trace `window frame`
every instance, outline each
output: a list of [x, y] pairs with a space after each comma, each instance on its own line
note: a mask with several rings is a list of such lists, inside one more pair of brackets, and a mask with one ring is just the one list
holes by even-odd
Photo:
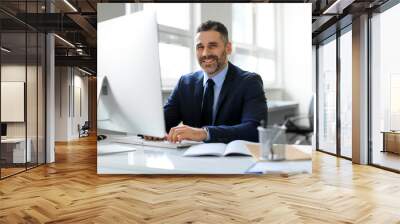
[[[262, 47], [256, 45], [257, 41], [257, 35], [253, 35], [252, 39], [252, 44], [237, 43], [232, 41], [233, 51], [228, 61], [233, 61], [236, 53], [239, 53], [245, 56], [252, 56], [258, 59], [263, 59], [272, 60], [275, 66], [275, 76], [273, 82], [264, 82], [264, 89], [282, 89], [283, 81], [282, 73], [283, 69], [283, 63], [278, 63], [278, 61], [283, 61], [283, 44], [280, 40], [281, 36], [283, 21], [283, 9], [274, 5], [274, 37], [275, 47], [273, 50]], [[208, 16], [207, 12], [202, 11], [202, 5], [197, 3], [196, 4], [184, 3], [189, 5], [189, 13], [190, 19], [189, 26], [189, 30], [186, 30], [158, 24], [159, 34], [159, 43], [174, 44], [189, 48], [190, 52], [190, 70], [193, 71], [199, 69], [195, 55], [195, 48], [193, 40], [196, 34], [196, 25], [201, 21], [200, 18]], [[177, 78], [167, 78], [161, 77], [162, 85], [162, 90], [165, 92], [171, 91], [174, 87], [182, 74], [177, 74]], [[257, 4], [252, 4], [253, 34], [256, 34], [257, 30]], [[138, 3], [134, 11], [140, 11], [144, 10], [144, 5], [149, 3]], [[229, 5], [231, 13], [233, 11], [233, 4], [241, 4], [239, 3], [230, 3]], [[232, 23], [226, 25], [229, 30], [233, 30]], [[262, 74], [259, 75], [263, 78]]]
[[[195, 24], [198, 14], [198, 10], [196, 10], [196, 4], [184, 3], [189, 5], [189, 30], [184, 29], [180, 29], [175, 27], [158, 24], [158, 33], [159, 43], [171, 44], [186, 47], [188, 47], [190, 52], [190, 70], [192, 71], [196, 68], [195, 61], [195, 56], [193, 52], [195, 52], [194, 43], [193, 45], [193, 40], [195, 33]], [[165, 91], [171, 91], [174, 87], [179, 79], [180, 75], [181, 76], [185, 74], [177, 74], [177, 78], [168, 78], [161, 76], [162, 90]], [[144, 10], [144, 5], [149, 3], [139, 3], [138, 6], [137, 11], [141, 11]]]
[[381, 64], [378, 65], [374, 64], [376, 55], [374, 53], [374, 37], [377, 37], [375, 32], [380, 31], [374, 24], [374, 20], [377, 16], [394, 7], [400, 3], [396, 0], [388, 0], [388, 1], [376, 8], [372, 11], [368, 13], [368, 29], [367, 33], [368, 43], [368, 82], [367, 86], [368, 94], [368, 127], [367, 125], [368, 133], [368, 150], [367, 154], [368, 156], [368, 160], [367, 165], [375, 167], [397, 173], [400, 173], [400, 170], [396, 168], [392, 168], [384, 164], [377, 163], [376, 160], [374, 163], [374, 149], [375, 151], [374, 142], [374, 129], [373, 124], [374, 113], [373, 109], [374, 105], [374, 94], [376, 90], [373, 85], [373, 81], [375, 77], [375, 72], [376, 66], [381, 66]]
[[[282, 8], [277, 6], [276, 4], [273, 5], [274, 9], [274, 37], [275, 47], [273, 50], [263, 47], [257, 45], [258, 40], [257, 33], [257, 22], [258, 24], [257, 15], [258, 11], [257, 4], [252, 4], [252, 43], [250, 44], [235, 42], [232, 39], [233, 50], [232, 59], [234, 60], [236, 52], [246, 56], [252, 56], [257, 59], [262, 58], [273, 61], [275, 66], [275, 77], [273, 82], [264, 82], [264, 89], [278, 89], [282, 88], [282, 64], [276, 63], [279, 61], [283, 61], [283, 54], [281, 53], [283, 49], [282, 41], [278, 41], [280, 38], [280, 34], [282, 31], [282, 24], [281, 24], [283, 17]], [[233, 14], [233, 6], [231, 9]], [[239, 3], [231, 3], [234, 4], [241, 4]], [[232, 24], [232, 31], [233, 29], [233, 22]], [[264, 75], [258, 74], [262, 77]]]

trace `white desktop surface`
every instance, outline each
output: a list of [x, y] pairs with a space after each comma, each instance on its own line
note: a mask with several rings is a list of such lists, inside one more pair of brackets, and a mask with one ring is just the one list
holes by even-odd
[[[19, 138], [7, 137], [1, 139], [1, 144], [15, 144], [15, 146], [13, 150], [13, 163], [25, 163], [25, 158], [27, 158], [27, 162], [31, 162], [31, 150], [32, 142], [31, 138]], [[25, 155], [25, 140], [27, 144], [26, 150], [26, 154], [28, 155]]]
[[[7, 138], [2, 138], [1, 141], [1, 143], [11, 143], [15, 144], [16, 143], [25, 142], [25, 138], [13, 138], [5, 137]], [[29, 141], [30, 141], [29, 137], [28, 140]]]
[[312, 165], [312, 161], [291, 161], [267, 162], [257, 163], [252, 157], [244, 156], [239, 156], [217, 157], [213, 156], [191, 157], [184, 157], [182, 155], [186, 149], [170, 149], [145, 146], [115, 143], [109, 139], [98, 142], [97, 170], [98, 174], [237, 174], [260, 173], [311, 173]]

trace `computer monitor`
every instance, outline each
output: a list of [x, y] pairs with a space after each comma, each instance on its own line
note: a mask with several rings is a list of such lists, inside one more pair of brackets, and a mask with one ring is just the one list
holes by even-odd
[[7, 135], [7, 124], [5, 123], [1, 123], [1, 137], [6, 137]]
[[97, 58], [98, 78], [98, 88], [102, 88], [98, 100], [98, 128], [100, 132], [109, 131], [122, 132], [132, 134], [140, 134], [158, 137], [164, 137], [166, 132], [165, 128], [162, 99], [160, 67], [159, 57], [157, 23], [155, 13], [147, 11], [143, 11], [115, 18], [98, 23], [98, 32], [97, 42], [98, 54]]

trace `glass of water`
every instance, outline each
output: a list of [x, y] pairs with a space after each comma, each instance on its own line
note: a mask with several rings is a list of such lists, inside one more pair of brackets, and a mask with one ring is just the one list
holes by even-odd
[[259, 140], [261, 153], [260, 154], [260, 159], [263, 160], [284, 160], [285, 156], [284, 147], [279, 146], [273, 147], [273, 144], [278, 142], [282, 144], [282, 137], [284, 137], [285, 130], [284, 126], [279, 126], [273, 125], [275, 126], [267, 127], [258, 126]]

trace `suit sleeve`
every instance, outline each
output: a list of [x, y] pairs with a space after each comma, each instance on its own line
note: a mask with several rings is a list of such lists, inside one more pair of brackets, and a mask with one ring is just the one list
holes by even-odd
[[180, 99], [179, 95], [180, 89], [180, 84], [182, 80], [182, 77], [178, 82], [170, 96], [169, 96], [167, 101], [165, 105], [164, 106], [164, 114], [165, 120], [166, 132], [168, 133], [171, 128], [177, 126], [181, 121], [182, 120], [180, 112]]
[[241, 123], [236, 125], [228, 126], [229, 125], [209, 126], [207, 127], [209, 131], [210, 137], [207, 142], [220, 142], [227, 143], [234, 140], [244, 140], [249, 141], [258, 142], [258, 133], [257, 128], [259, 125], [261, 120], [266, 118], [267, 109], [266, 102], [265, 94], [263, 88], [263, 84], [262, 80], [260, 76], [256, 74], [247, 77], [243, 80], [245, 86], [244, 95], [244, 101], [242, 109], [242, 114]]

